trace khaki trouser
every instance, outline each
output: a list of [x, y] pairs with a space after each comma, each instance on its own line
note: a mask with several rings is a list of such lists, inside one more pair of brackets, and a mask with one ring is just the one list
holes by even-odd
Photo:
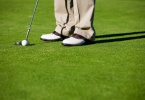
[[[78, 34], [88, 39], [93, 41], [95, 37], [95, 31], [93, 25], [94, 9], [95, 4], [95, 0], [54, 0], [55, 11], [56, 25], [57, 25], [55, 31], [65, 36], [69, 36], [73, 33]], [[74, 27], [76, 28], [73, 28]]]

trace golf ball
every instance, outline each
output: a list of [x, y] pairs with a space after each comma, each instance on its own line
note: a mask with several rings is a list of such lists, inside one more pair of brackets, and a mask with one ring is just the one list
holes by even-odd
[[22, 46], [26, 46], [30, 43], [26, 40], [23, 40], [22, 42]]

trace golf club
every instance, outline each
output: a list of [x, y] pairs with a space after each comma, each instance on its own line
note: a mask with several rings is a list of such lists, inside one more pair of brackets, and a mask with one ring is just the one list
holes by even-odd
[[32, 14], [32, 15], [29, 26], [28, 25], [28, 30], [27, 30], [25, 43], [22, 43], [24, 40], [21, 42], [14, 42], [14, 45], [21, 45], [25, 46], [28, 45], [28, 39], [30, 31], [34, 17], [36, 10], [36, 9], [38, 5], [39, 0], [36, 0], [36, 2], [33, 13]]

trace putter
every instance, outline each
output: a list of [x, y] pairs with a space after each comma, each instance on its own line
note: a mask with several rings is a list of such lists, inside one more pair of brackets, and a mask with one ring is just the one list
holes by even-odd
[[[32, 15], [29, 26], [28, 25], [28, 29], [26, 35], [26, 41], [28, 41], [28, 39], [30, 31], [34, 17], [38, 4], [39, 0], [36, 0], [36, 2]], [[22, 42], [14, 42], [14, 45], [22, 45]]]

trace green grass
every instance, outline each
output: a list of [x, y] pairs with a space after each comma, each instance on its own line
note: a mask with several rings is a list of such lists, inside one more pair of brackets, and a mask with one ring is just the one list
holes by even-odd
[[55, 27], [55, 22], [53, 4], [53, 0], [40, 0], [30, 34], [29, 40], [32, 45], [26, 47], [13, 45], [14, 42], [23, 40], [25, 37], [35, 2], [35, 0], [1, 0], [0, 3], [0, 100], [144, 100], [145, 98], [145, 12], [145, 0], [97, 0], [96, 5], [94, 24], [95, 28], [97, 32], [95, 44], [76, 47], [65, 47], [61, 45], [61, 41], [57, 42], [44, 42], [39, 39], [43, 33], [48, 33], [53, 31]]

